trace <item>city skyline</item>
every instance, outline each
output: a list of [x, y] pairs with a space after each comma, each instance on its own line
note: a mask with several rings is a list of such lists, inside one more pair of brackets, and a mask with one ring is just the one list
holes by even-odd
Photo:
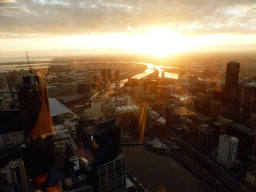
[[36, 56], [45, 56], [45, 51], [57, 51], [64, 55], [66, 50], [76, 50], [87, 54], [140, 53], [144, 53], [156, 56], [165, 56], [171, 54], [185, 52], [205, 52], [236, 51], [251, 52], [255, 50], [254, 44], [256, 40], [255, 29], [255, 13], [256, 4], [251, 1], [209, 1], [205, 2], [200, 0], [192, 2], [184, 0], [182, 1], [173, 1], [161, 0], [157, 2], [150, 2], [145, 0], [137, 1], [116, 0], [110, 1], [90, 1], [45, 0], [37, 1], [31, 1], [1, 0], [0, 8], [1, 10], [0, 53], [0, 57], [21, 56], [21, 52], [28, 51], [32, 51], [36, 52]]

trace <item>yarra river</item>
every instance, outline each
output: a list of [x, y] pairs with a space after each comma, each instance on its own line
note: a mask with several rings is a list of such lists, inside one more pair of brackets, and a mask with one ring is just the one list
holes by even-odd
[[204, 191], [202, 185], [202, 181], [200, 181], [184, 168], [179, 164], [170, 156], [166, 156], [156, 153], [150, 151], [141, 145], [132, 145], [130, 146], [122, 146], [122, 153], [126, 156], [127, 166], [127, 170], [131, 171], [150, 192], [156, 192], [161, 190], [161, 186], [168, 192], [182, 192], [184, 191], [189, 192], [193, 192]]

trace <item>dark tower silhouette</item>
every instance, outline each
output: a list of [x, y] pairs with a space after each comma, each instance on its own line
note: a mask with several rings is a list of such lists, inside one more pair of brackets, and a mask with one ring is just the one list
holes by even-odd
[[115, 80], [118, 81], [120, 80], [120, 71], [118, 70], [116, 71], [115, 72]]
[[86, 171], [88, 177], [87, 184], [93, 187], [93, 190], [101, 192], [106, 191], [115, 191], [126, 192], [126, 157], [121, 154], [121, 146], [120, 142], [121, 136], [119, 124], [121, 119], [113, 117], [102, 117], [101, 119], [93, 120], [82, 119], [78, 122], [77, 127], [77, 138], [78, 154], [80, 158], [80, 167]]
[[18, 86], [19, 92], [18, 94], [19, 108], [23, 126], [23, 130], [25, 142], [25, 146], [22, 147], [22, 156], [26, 167], [28, 167], [27, 174], [34, 178], [41, 174], [46, 172], [52, 164], [53, 160], [53, 137], [51, 120], [47, 90], [46, 84], [35, 74], [31, 73], [28, 75], [23, 77], [23, 82]]
[[227, 63], [226, 73], [225, 90], [225, 98], [223, 102], [223, 116], [232, 120], [237, 123], [239, 122], [240, 110], [241, 101], [240, 101], [238, 81], [239, 79], [239, 75], [240, 63], [235, 62], [237, 61], [232, 61], [229, 63]]
[[251, 113], [255, 113], [256, 111], [256, 98], [255, 100], [256, 94], [256, 83], [254, 82], [250, 83], [249, 83], [244, 86], [244, 92], [243, 97], [242, 110], [241, 123], [245, 124], [245, 125], [249, 126], [249, 121]]
[[237, 61], [232, 61], [229, 63], [227, 63], [226, 74], [225, 87], [225, 91], [227, 95], [234, 96], [237, 94], [238, 85], [239, 75], [240, 63], [235, 62]]
[[102, 75], [104, 82], [106, 80], [107, 76], [107, 74], [106, 69], [102, 69], [101, 72], [101, 77]]
[[111, 69], [107, 69], [107, 77], [109, 80], [110, 82], [112, 79]]

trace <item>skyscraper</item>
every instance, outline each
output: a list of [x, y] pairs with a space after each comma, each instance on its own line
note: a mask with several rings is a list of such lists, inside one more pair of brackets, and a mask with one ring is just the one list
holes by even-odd
[[29, 75], [23, 76], [23, 82], [18, 86], [19, 92], [18, 94], [19, 108], [23, 126], [23, 130], [25, 142], [25, 147], [22, 148], [22, 154], [26, 169], [27, 174], [34, 178], [41, 174], [46, 172], [51, 165], [53, 161], [53, 137], [51, 120], [47, 90], [46, 84], [35, 74], [30, 73]]
[[[91, 167], [96, 167], [112, 160], [121, 152], [120, 135], [120, 130], [119, 126], [120, 120], [119, 118], [111, 117], [104, 117], [97, 120], [82, 120], [78, 122], [77, 127], [77, 139], [78, 143], [77, 144], [85, 153], [83, 157], [89, 161]], [[80, 166], [83, 167], [83, 165]]]
[[165, 76], [165, 71], [163, 71], [165, 70], [161, 71], [161, 77], [164, 78]]
[[111, 69], [107, 69], [107, 77], [110, 82], [112, 80], [112, 76]]
[[219, 162], [229, 169], [232, 166], [236, 159], [237, 153], [238, 143], [238, 139], [235, 137], [229, 137], [228, 135], [224, 134], [222, 135], [220, 135], [219, 139], [218, 152], [217, 157], [217, 161]]
[[107, 76], [107, 74], [106, 69], [102, 69], [101, 71], [101, 75], [104, 81], [106, 80]]
[[221, 116], [222, 110], [222, 103], [219, 101], [211, 101], [210, 108], [210, 117], [215, 120], [217, 119], [217, 116]]
[[88, 184], [92, 186], [94, 191], [105, 192], [126, 192], [126, 158], [123, 154], [119, 154], [116, 158], [94, 169], [88, 173]]
[[120, 80], [120, 71], [118, 70], [116, 71], [115, 72], [115, 80], [118, 81]]
[[255, 113], [256, 109], [256, 98], [255, 100], [256, 94], [256, 82], [251, 82], [253, 83], [249, 83], [244, 86], [244, 91], [242, 104], [242, 108], [241, 123], [243, 123], [247, 125], [249, 125], [248, 122], [250, 118], [250, 114], [253, 113]]
[[80, 168], [84, 169], [87, 173], [88, 179], [88, 185], [92, 186], [94, 191], [104, 192], [107, 191], [126, 192], [126, 158], [121, 153], [120, 134], [120, 130], [119, 126], [120, 120], [119, 118], [111, 117], [104, 117], [97, 120], [82, 120], [78, 122], [77, 127], [78, 154], [80, 157]]
[[225, 87], [225, 91], [227, 95], [232, 96], [236, 96], [238, 87], [239, 74], [240, 64], [235, 61], [231, 61], [230, 63], [227, 63], [226, 74]]

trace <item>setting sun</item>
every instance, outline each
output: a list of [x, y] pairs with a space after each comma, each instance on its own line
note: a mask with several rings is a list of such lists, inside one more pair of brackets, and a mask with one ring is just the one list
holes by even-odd
[[169, 29], [165, 28], [161, 28], [159, 29], [153, 29], [151, 33], [140, 35], [137, 36], [137, 41], [135, 42], [139, 42], [136, 45], [135, 50], [139, 52], [146, 53], [156, 56], [166, 56], [166, 55], [178, 52], [183, 51], [189, 47], [193, 46], [192, 39], [180, 36], [180, 35], [172, 33]]

